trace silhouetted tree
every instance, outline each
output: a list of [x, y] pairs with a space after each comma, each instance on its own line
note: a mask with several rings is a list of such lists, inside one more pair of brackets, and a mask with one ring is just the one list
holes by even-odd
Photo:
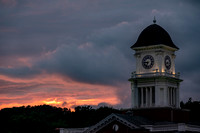
[[199, 114], [200, 110], [200, 101], [193, 101], [192, 98], [189, 98], [187, 102], [185, 104], [182, 100], [180, 104], [180, 105], [182, 109], [186, 109], [190, 110], [190, 117], [191, 121], [199, 121], [200, 119], [200, 112]]

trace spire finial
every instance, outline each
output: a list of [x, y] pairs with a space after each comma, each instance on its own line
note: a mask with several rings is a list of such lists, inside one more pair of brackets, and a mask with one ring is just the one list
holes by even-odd
[[153, 22], [155, 25], [156, 22], [155, 15], [154, 18]]

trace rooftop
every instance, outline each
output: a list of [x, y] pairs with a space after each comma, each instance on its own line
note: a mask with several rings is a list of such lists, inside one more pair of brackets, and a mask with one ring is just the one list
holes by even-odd
[[160, 44], [168, 46], [174, 48], [178, 50], [179, 49], [173, 42], [170, 36], [167, 31], [160, 26], [154, 23], [155, 24], [150, 25], [143, 30], [139, 36], [135, 44], [130, 47], [133, 49], [139, 47], [149, 46], [156, 45], [160, 45]]

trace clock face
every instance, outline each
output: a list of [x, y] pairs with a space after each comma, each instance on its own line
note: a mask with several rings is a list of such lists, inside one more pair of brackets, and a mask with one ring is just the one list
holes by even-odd
[[145, 69], [149, 69], [153, 67], [154, 63], [154, 60], [153, 56], [149, 55], [146, 55], [142, 60], [142, 65]]
[[165, 56], [165, 67], [169, 70], [171, 67], [171, 60], [169, 56], [167, 56], [169, 55]]

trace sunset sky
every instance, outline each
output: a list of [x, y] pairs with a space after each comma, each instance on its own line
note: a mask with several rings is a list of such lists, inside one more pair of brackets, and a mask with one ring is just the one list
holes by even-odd
[[155, 16], [158, 24], [166, 30], [170, 35], [173, 41], [180, 49], [176, 54], [176, 72], [180, 72], [183, 80], [180, 87], [180, 100], [187, 101], [190, 96], [195, 100], [200, 100], [200, 16], [200, 1], [190, 0], [167, 0], [163, 1], [153, 0], [53, 0], [0, 0], [0, 109], [7, 107], [48, 104], [61, 107], [72, 108], [79, 105], [92, 105], [95, 107], [107, 105], [119, 108], [126, 108], [130, 107], [130, 83], [128, 82], [131, 72], [135, 70], [134, 51], [129, 48], [137, 39], [142, 30], [153, 23], [153, 17]]

